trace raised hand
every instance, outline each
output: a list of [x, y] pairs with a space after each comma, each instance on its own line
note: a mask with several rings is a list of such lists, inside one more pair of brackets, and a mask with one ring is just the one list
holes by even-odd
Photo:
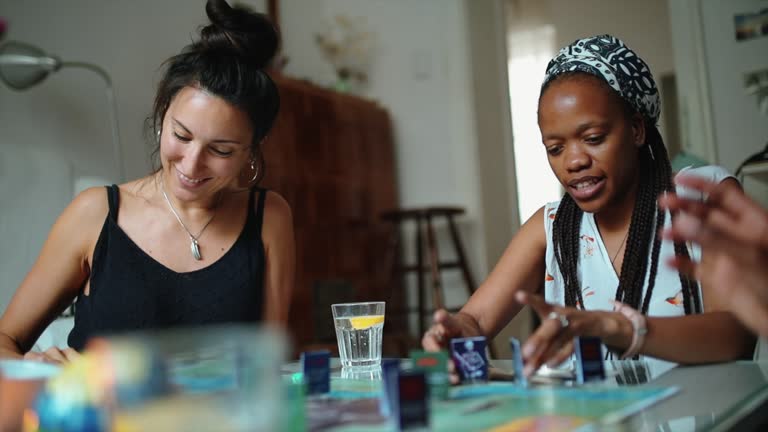
[[479, 326], [475, 320], [468, 315], [460, 313], [452, 314], [443, 309], [435, 311], [433, 318], [433, 324], [430, 328], [424, 335], [422, 339], [422, 345], [425, 350], [430, 351], [438, 351], [447, 349], [451, 339], [459, 337], [480, 336], [482, 333]]
[[671, 227], [662, 232], [665, 238], [683, 242], [693, 242], [700, 245], [706, 264], [689, 259], [677, 258], [667, 263], [708, 286], [717, 297], [717, 302], [732, 311], [745, 325], [764, 336], [768, 336], [768, 212], [745, 195], [735, 182], [714, 183], [695, 177], [678, 176], [675, 181], [682, 186], [700, 191], [708, 196], [706, 201], [692, 200], [676, 194], [668, 194], [659, 198], [659, 205], [676, 213]]

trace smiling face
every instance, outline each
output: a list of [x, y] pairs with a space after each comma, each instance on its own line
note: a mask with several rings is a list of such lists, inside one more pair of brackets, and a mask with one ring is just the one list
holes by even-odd
[[550, 84], [540, 98], [538, 119], [544, 145], [546, 149], [550, 166], [560, 182], [581, 209], [586, 212], [596, 213], [621, 204], [627, 199], [635, 199], [630, 193], [638, 181], [638, 150], [645, 140], [642, 116], [628, 113], [621, 98], [599, 79], [588, 75], [578, 75], [558, 79]]
[[253, 132], [250, 120], [244, 112], [221, 98], [194, 87], [184, 87], [174, 98], [169, 106], [164, 118], [160, 140], [160, 154], [163, 178], [167, 192], [172, 193], [179, 201], [203, 201], [212, 199], [218, 191], [237, 184], [241, 172], [250, 161]]

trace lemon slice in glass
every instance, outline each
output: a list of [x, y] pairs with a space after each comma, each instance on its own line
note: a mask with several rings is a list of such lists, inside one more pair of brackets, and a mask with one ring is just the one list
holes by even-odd
[[349, 318], [352, 326], [355, 330], [362, 330], [378, 324], [382, 324], [384, 321], [384, 315], [371, 315], [369, 316], [365, 316], [353, 317]]

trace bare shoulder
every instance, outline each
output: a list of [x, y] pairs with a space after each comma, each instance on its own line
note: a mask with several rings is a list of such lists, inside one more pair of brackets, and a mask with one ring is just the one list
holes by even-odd
[[262, 238], [268, 248], [270, 244], [281, 243], [289, 237], [293, 237], [293, 223], [292, 212], [289, 204], [282, 196], [275, 192], [271, 191], [265, 191], [266, 195], [264, 206], [264, 210], [262, 226]]
[[502, 273], [519, 271], [523, 262], [527, 263], [527, 267], [533, 268], [543, 263], [546, 251], [547, 243], [544, 222], [545, 208], [542, 207], [528, 219], [512, 238], [495, 269], [503, 269]]
[[542, 206], [525, 222], [524, 226], [531, 226], [544, 228], [544, 217], [547, 206]]
[[105, 187], [93, 187], [80, 192], [65, 210], [62, 216], [79, 222], [83, 227], [93, 226], [94, 223], [101, 223], [108, 214], [108, 201]]
[[54, 224], [46, 244], [54, 245], [60, 252], [64, 246], [73, 248], [76, 254], [84, 258], [92, 248], [96, 241], [108, 212], [107, 192], [103, 187], [93, 187], [85, 190], [78, 194], [64, 210]]
[[533, 214], [522, 226], [515, 237], [518, 237], [525, 242], [537, 246], [542, 249], [546, 248], [545, 216], [546, 206], [543, 206]]
[[279, 194], [272, 191], [265, 191], [266, 195], [264, 213], [264, 220], [292, 220], [292, 213], [289, 203]]

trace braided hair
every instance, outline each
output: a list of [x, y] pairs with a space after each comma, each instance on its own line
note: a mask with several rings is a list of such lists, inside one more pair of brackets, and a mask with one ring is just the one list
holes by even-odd
[[[646, 140], [639, 152], [639, 183], [632, 215], [615, 299], [647, 314], [658, 270], [661, 239], [657, 228], [664, 225], [665, 211], [657, 207], [657, 198], [662, 192], [673, 191], [671, 164], [662, 138], [654, 123], [645, 116]], [[584, 307], [577, 269], [580, 252], [580, 228], [583, 212], [567, 192], [559, 204], [553, 224], [553, 240], [555, 256], [565, 284], [565, 302], [567, 306]], [[682, 290], [685, 314], [701, 313], [701, 301], [697, 283], [679, 272]], [[566, 72], [549, 81], [542, 87], [541, 94], [555, 81], [570, 77], [591, 76], [582, 72]], [[689, 257], [687, 247], [682, 243], [674, 242], [675, 256]], [[626, 116], [632, 116], [638, 111], [621, 97]], [[643, 285], [649, 272], [648, 286], [643, 299]], [[649, 270], [647, 257], [650, 251], [651, 258]], [[607, 85], [601, 80], [601, 85]]]

